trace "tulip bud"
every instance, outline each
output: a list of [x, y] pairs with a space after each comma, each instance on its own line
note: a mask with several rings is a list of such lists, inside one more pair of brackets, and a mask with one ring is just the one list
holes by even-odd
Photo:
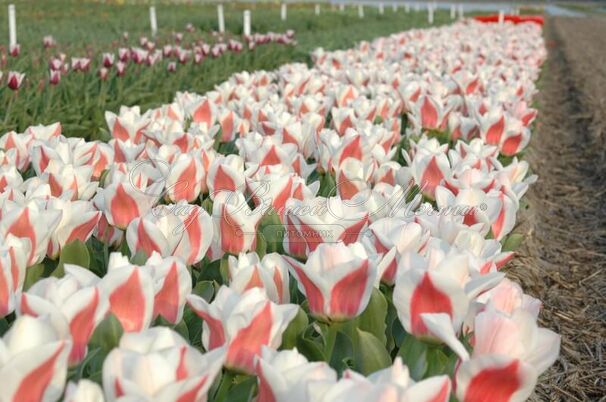
[[51, 48], [56, 46], [56, 42], [52, 35], [47, 35], [43, 37], [43, 44], [44, 48]]
[[109, 73], [109, 72], [108, 68], [104, 67], [100, 67], [98, 71], [98, 75], [99, 79], [103, 81], [107, 80]]
[[7, 78], [7, 84], [10, 89], [14, 91], [18, 90], [22, 85], [23, 81], [25, 77], [25, 75], [26, 74], [13, 71], [9, 71]]
[[61, 71], [51, 70], [49, 72], [49, 83], [52, 85], [57, 85], [60, 83], [61, 77]]

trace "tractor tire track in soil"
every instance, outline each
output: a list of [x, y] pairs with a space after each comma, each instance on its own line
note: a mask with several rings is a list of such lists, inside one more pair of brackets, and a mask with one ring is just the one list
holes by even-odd
[[526, 235], [526, 241], [508, 270], [508, 274], [518, 279], [528, 293], [542, 300], [544, 304], [540, 324], [562, 334], [561, 358], [540, 378], [532, 401], [606, 401], [606, 331], [605, 326], [606, 270], [606, 167], [604, 163], [606, 115], [606, 18], [550, 18], [544, 28], [549, 55], [539, 86], [540, 93], [537, 97], [539, 112], [534, 137], [526, 157], [539, 180], [528, 193], [529, 208], [521, 212], [521, 222], [517, 230]]

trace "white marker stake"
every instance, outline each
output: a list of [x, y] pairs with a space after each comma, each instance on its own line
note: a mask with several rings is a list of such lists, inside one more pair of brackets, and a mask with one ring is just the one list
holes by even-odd
[[409, 3], [405, 3], [405, 12], [408, 13], [410, 12], [410, 5]]
[[13, 4], [9, 4], [8, 7], [9, 29], [9, 44], [11, 48], [17, 45], [16, 28], [15, 6]]
[[456, 17], [456, 9], [455, 4], [451, 4], [450, 11], [450, 17], [451, 19], [455, 19]]
[[218, 28], [220, 33], [224, 33], [225, 29], [224, 12], [223, 4], [219, 4], [218, 3], [217, 8]]
[[392, 10], [394, 13], [397, 12], [398, 8], [398, 5], [395, 3], [393, 3], [392, 6]]
[[345, 6], [344, 4], [340, 4], [339, 7], [340, 12], [343, 12], [345, 10]]
[[383, 3], [379, 3], [379, 14], [382, 15], [384, 14], [384, 7]]
[[428, 7], [428, 22], [429, 24], [433, 24], [434, 20], [434, 13], [433, 8], [430, 4]]
[[364, 18], [364, 9], [362, 4], [359, 4], [358, 7], [358, 12], [359, 18]]
[[287, 19], [287, 7], [286, 3], [282, 3], [281, 6], [281, 19], [282, 21], [286, 21]]
[[464, 8], [462, 4], [459, 4], [458, 11], [459, 15], [459, 19], [463, 19], [464, 17]]
[[246, 37], [251, 35], [251, 14], [250, 10], [245, 10], [243, 14], [243, 33]]
[[318, 4], [316, 4], [314, 8], [315, 15], [318, 16], [320, 15], [320, 5]]
[[152, 36], [156, 36], [157, 32], [157, 24], [156, 11], [155, 6], [150, 6], [149, 12], [150, 20], [151, 32]]
[[503, 25], [504, 23], [504, 12], [503, 10], [499, 10], [498, 17], [498, 21], [499, 25]]

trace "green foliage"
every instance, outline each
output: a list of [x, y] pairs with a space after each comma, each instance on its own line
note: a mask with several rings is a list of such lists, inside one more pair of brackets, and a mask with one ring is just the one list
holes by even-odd
[[90, 258], [87, 246], [79, 240], [75, 240], [62, 248], [58, 264], [55, 270], [53, 271], [52, 276], [61, 277], [65, 274], [64, 265], [69, 264], [77, 265], [84, 268], [89, 268], [90, 264]]
[[517, 250], [522, 243], [524, 239], [524, 235], [517, 233], [512, 233], [502, 240], [502, 251], [506, 252], [507, 251], [513, 251]]

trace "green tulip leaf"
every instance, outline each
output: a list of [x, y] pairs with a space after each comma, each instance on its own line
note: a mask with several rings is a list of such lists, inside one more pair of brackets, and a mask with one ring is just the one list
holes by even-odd
[[84, 243], [79, 240], [75, 240], [66, 245], [62, 248], [57, 267], [52, 273], [52, 276], [61, 277], [65, 274], [64, 268], [65, 264], [70, 264], [79, 266], [88, 269], [90, 266], [90, 257], [88, 247]]
[[367, 375], [384, 368], [390, 366], [392, 362], [391, 358], [384, 345], [380, 340], [371, 333], [356, 328], [353, 345], [354, 359], [355, 367], [357, 371], [365, 375]]

